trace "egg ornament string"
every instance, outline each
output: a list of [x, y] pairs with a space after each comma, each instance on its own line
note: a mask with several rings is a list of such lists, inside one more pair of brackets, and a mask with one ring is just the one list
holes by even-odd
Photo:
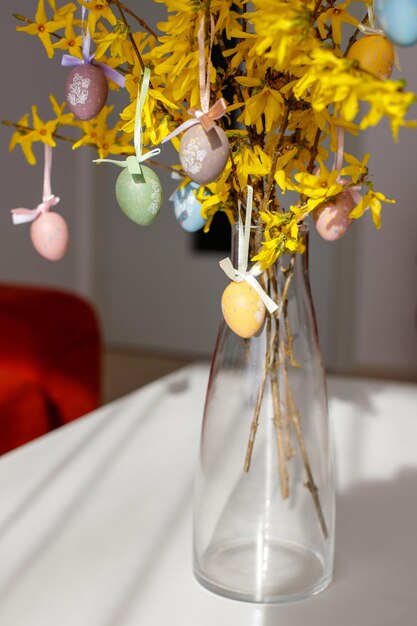
[[229, 155], [229, 144], [225, 131], [214, 123], [225, 114], [227, 108], [225, 100], [221, 98], [210, 108], [210, 86], [211, 56], [214, 39], [214, 20], [212, 15], [210, 21], [210, 41], [207, 64], [205, 57], [205, 16], [203, 15], [200, 22], [198, 33], [199, 57], [199, 71], [200, 103], [201, 109], [192, 108], [187, 111], [193, 117], [183, 123], [174, 131], [164, 138], [161, 143], [165, 143], [182, 132], [184, 132], [180, 142], [179, 155], [181, 165], [186, 175], [198, 184], [203, 185], [214, 182], [225, 168]]
[[392, 42], [400, 46], [408, 47], [417, 43], [417, 0], [375, 0], [375, 14], [378, 20], [386, 34]]
[[117, 202], [124, 213], [129, 219], [141, 226], [148, 226], [153, 222], [159, 213], [163, 202], [163, 195], [161, 183], [157, 174], [150, 168], [144, 165], [143, 162], [160, 154], [160, 149], [156, 148], [142, 155], [142, 114], [149, 87], [151, 74], [150, 69], [146, 67], [143, 74], [142, 84], [138, 91], [135, 119], [134, 139], [135, 155], [128, 156], [125, 161], [106, 159], [98, 159], [93, 161], [97, 163], [111, 163], [123, 169], [117, 178], [115, 190]]
[[64, 255], [67, 249], [69, 236], [66, 222], [62, 216], [49, 210], [60, 202], [60, 198], [52, 194], [51, 187], [52, 149], [50, 145], [44, 144], [44, 173], [42, 202], [34, 209], [18, 208], [11, 210], [13, 224], [18, 225], [26, 223], [31, 223], [30, 235], [34, 247], [40, 255], [49, 260], [54, 261], [60, 260]]
[[253, 200], [253, 188], [248, 185], [247, 192], [245, 226], [242, 220], [240, 203], [239, 201], [238, 242], [238, 266], [236, 270], [229, 257], [220, 261], [219, 265], [232, 282], [227, 286], [222, 295], [221, 304], [223, 316], [230, 329], [242, 338], [250, 338], [259, 332], [264, 322], [267, 310], [272, 315], [279, 307], [268, 295], [257, 280], [258, 276], [263, 273], [258, 262], [248, 272], [249, 249]]
[[95, 118], [103, 108], [107, 100], [108, 92], [107, 78], [121, 87], [125, 87], [125, 78], [118, 72], [104, 63], [94, 61], [95, 53], [91, 54], [91, 37], [88, 26], [84, 30], [85, 13], [86, 9], [82, 6], [82, 59], [69, 54], [64, 54], [60, 64], [65, 67], [72, 67], [65, 84], [65, 98], [70, 110], [78, 119], [85, 121]]

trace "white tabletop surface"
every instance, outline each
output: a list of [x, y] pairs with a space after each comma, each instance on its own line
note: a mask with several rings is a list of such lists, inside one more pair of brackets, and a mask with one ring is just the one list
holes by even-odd
[[334, 582], [326, 591], [312, 599], [288, 605], [252, 605], [220, 598], [200, 587], [193, 577], [191, 558], [191, 528], [193, 469], [196, 459], [208, 368], [204, 365], [183, 369], [5, 456], [0, 459], [0, 626], [414, 626], [417, 622], [417, 385], [334, 378], [329, 381], [331, 416], [334, 429], [338, 474], [336, 569]]

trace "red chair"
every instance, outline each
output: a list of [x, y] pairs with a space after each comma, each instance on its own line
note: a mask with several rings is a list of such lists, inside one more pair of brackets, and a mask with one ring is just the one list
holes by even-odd
[[72, 294], [50, 289], [5, 285], [0, 285], [0, 454], [8, 451], [75, 419], [100, 406], [101, 354], [101, 342], [99, 324], [94, 310], [86, 301]]

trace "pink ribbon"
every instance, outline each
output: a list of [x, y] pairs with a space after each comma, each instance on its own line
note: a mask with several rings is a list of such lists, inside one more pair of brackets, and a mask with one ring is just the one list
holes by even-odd
[[344, 142], [345, 132], [343, 128], [339, 126], [336, 131], [337, 137], [338, 148], [336, 152], [333, 166], [333, 170], [340, 172], [343, 166]]
[[51, 178], [52, 156], [52, 149], [50, 145], [45, 144], [44, 155], [45, 160], [44, 167], [43, 194], [42, 201], [35, 209], [17, 208], [11, 210], [12, 216], [13, 224], [17, 225], [34, 221], [37, 218], [41, 215], [49, 211], [51, 208], [59, 203], [60, 198], [51, 193]]
[[165, 138], [161, 142], [162, 144], [167, 142], [182, 132], [197, 124], [201, 124], [205, 132], [209, 132], [215, 125], [214, 121], [221, 118], [226, 112], [227, 108], [225, 100], [221, 98], [210, 108], [210, 85], [211, 57], [214, 38], [214, 19], [212, 15], [210, 18], [210, 43], [207, 64], [205, 57], [205, 16], [203, 15], [200, 22], [198, 34], [199, 54], [199, 69], [200, 101], [201, 109], [192, 108], [187, 111], [193, 117], [182, 124]]
[[[345, 179], [340, 176], [340, 172], [343, 166], [344, 144], [345, 132], [343, 128], [339, 126], [336, 131], [337, 135], [338, 147], [336, 152], [333, 166], [333, 170], [338, 171], [339, 175], [336, 181], [344, 186], [350, 181], [347, 179]], [[362, 200], [362, 196], [360, 192], [362, 188], [362, 185], [356, 185], [343, 190], [345, 193], [349, 193], [355, 203], [358, 204]]]

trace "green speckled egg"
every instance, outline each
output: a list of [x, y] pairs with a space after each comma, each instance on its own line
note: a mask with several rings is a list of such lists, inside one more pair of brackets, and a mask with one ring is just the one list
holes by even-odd
[[126, 167], [117, 178], [115, 191], [118, 204], [127, 217], [136, 223], [142, 226], [147, 226], [151, 224], [159, 213], [163, 202], [163, 195], [161, 183], [157, 174], [147, 166], [141, 165], [142, 174], [136, 174], [132, 175]]

